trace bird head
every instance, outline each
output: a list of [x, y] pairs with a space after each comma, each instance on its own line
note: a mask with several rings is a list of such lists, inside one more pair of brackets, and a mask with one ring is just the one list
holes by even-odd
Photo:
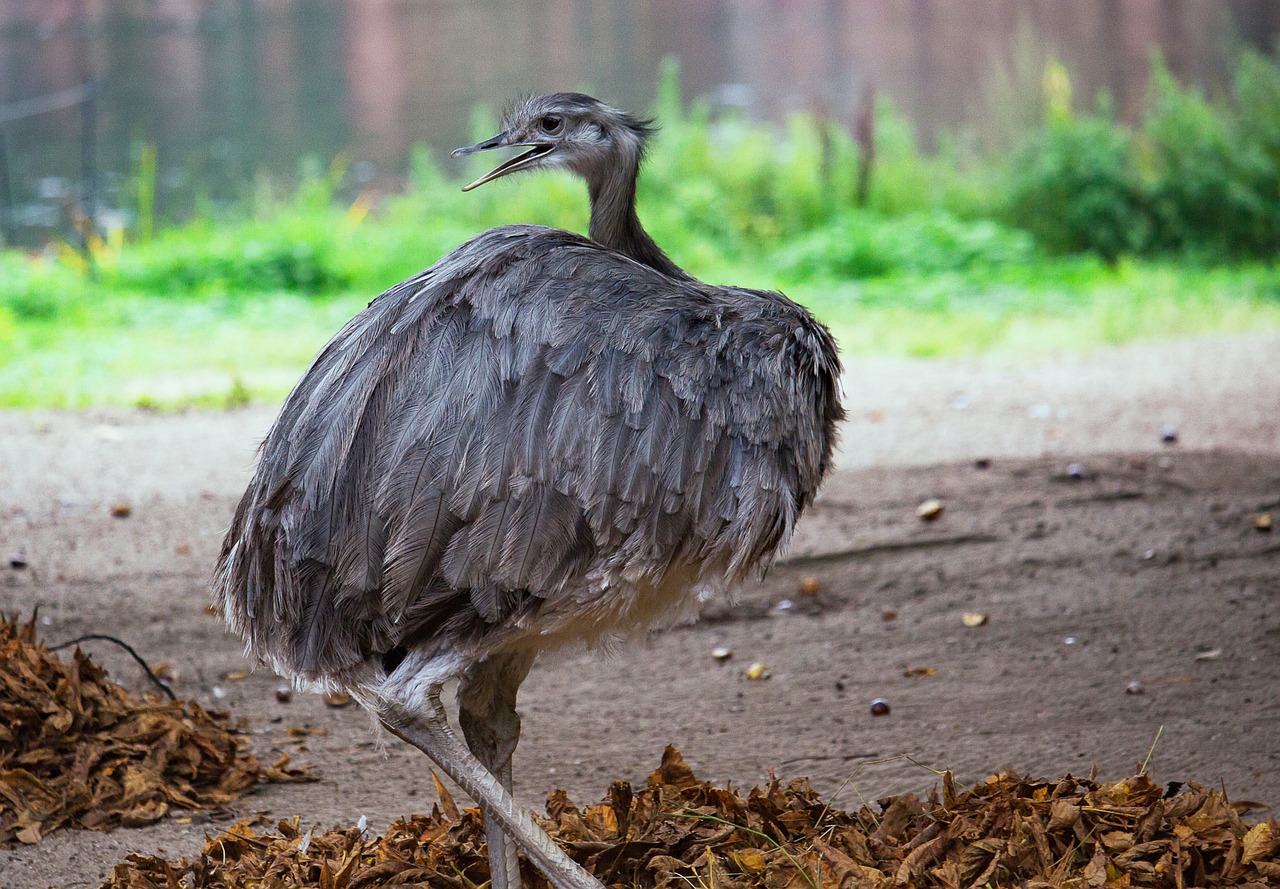
[[633, 117], [584, 94], [558, 93], [528, 98], [517, 103], [504, 113], [500, 133], [485, 141], [453, 151], [452, 156], [457, 157], [497, 148], [522, 147], [527, 150], [500, 164], [488, 173], [463, 187], [467, 191], [513, 172], [552, 168], [566, 168], [593, 182], [622, 163], [638, 166], [646, 140], [653, 130], [652, 122]]

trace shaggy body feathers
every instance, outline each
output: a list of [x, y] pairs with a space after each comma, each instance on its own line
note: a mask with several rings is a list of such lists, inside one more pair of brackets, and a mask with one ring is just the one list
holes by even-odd
[[787, 537], [830, 465], [837, 421], [839, 362], [829, 332], [803, 309], [778, 294], [712, 286], [668, 274], [572, 233], [531, 226], [508, 226], [484, 232], [424, 272], [379, 296], [327, 344], [291, 395], [264, 443], [256, 473], [238, 508], [220, 557], [218, 603], [254, 653], [299, 678], [351, 685], [375, 659], [396, 648], [461, 665], [499, 653], [584, 641], [658, 619], [699, 583], [715, 585], [764, 566]]

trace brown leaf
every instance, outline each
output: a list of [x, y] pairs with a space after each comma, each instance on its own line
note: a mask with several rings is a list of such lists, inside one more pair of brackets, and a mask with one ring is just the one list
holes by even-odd
[[1248, 864], [1265, 858], [1271, 855], [1273, 843], [1272, 827], [1266, 822], [1260, 822], [1251, 828], [1242, 839], [1242, 863]]
[[430, 772], [438, 797], [442, 812], [447, 820], [456, 823], [461, 822], [461, 816], [455, 801], [450, 793], [432, 769]]
[[[786, 783], [776, 778], [745, 796], [700, 781], [676, 751], [669, 747], [646, 787], [637, 791], [619, 782], [598, 805], [579, 807], [561, 790], [550, 793], [544, 825], [551, 837], [607, 885], [632, 889], [852, 889], [909, 885], [929, 889], [976, 886], [1080, 887], [1179, 886], [1252, 887], [1280, 877], [1280, 871], [1258, 826], [1233, 834], [1233, 812], [1222, 794], [1191, 788], [1162, 801], [1163, 790], [1144, 775], [1102, 786], [1091, 777], [1042, 782], [1006, 771], [965, 790], [944, 776], [943, 787], [925, 799], [903, 794], [850, 813], [824, 805], [804, 780]], [[266, 886], [296, 889], [373, 889], [380, 886], [427, 886], [474, 889], [489, 880], [483, 821], [473, 809], [450, 821], [442, 805], [431, 817], [417, 816], [392, 824], [382, 838], [366, 839], [354, 828], [308, 834], [304, 844], [298, 819], [280, 824], [278, 836], [239, 824], [209, 842], [201, 859], [174, 863], [137, 855], [115, 870], [105, 889], [166, 889], [183, 886], [218, 889]], [[1245, 840], [1263, 856], [1242, 864]]]
[[242, 749], [248, 740], [243, 730], [230, 724], [226, 714], [209, 713], [193, 703], [136, 698], [111, 680], [80, 650], [65, 661], [36, 641], [34, 620], [24, 625], [0, 617], [0, 721], [5, 727], [0, 743], [0, 842], [35, 842], [63, 826], [103, 829], [152, 823], [177, 806], [185, 809], [218, 808], [247, 792], [261, 780], [310, 780], [305, 770], [288, 769], [287, 760], [271, 770]]

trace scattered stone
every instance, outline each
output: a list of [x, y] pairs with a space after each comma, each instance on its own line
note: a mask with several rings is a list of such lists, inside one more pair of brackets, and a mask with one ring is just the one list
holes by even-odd
[[747, 669], [746, 674], [748, 680], [757, 681], [761, 681], [769, 679], [772, 673], [769, 667], [762, 663], [756, 662]]
[[945, 508], [945, 504], [940, 499], [934, 498], [930, 498], [919, 505], [916, 510], [917, 517], [923, 521], [931, 521], [935, 520], [941, 516]]
[[882, 716], [889, 715], [891, 711], [890, 704], [883, 698], [876, 698], [871, 702], [870, 709], [871, 716]]

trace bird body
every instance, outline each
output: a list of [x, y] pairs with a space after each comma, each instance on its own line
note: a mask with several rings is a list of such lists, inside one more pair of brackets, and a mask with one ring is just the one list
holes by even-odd
[[[378, 296], [325, 346], [289, 397], [261, 449], [260, 461], [225, 539], [219, 567], [217, 602], [252, 654], [296, 680], [343, 688], [371, 710], [388, 729], [426, 752], [482, 804], [488, 817], [494, 889], [519, 887], [514, 839], [560, 889], [598, 886], [558, 851], [512, 802], [510, 758], [520, 732], [515, 693], [539, 653], [568, 644], [594, 644], [687, 614], [699, 597], [767, 566], [829, 470], [840, 411], [838, 357], [831, 335], [806, 310], [777, 293], [707, 285], [680, 271], [644, 233], [634, 212], [635, 179], [649, 126], [588, 97], [562, 94], [528, 100], [508, 115], [507, 131], [465, 152], [513, 143], [533, 147], [475, 183], [521, 168], [565, 164], [587, 178], [592, 202], [592, 238], [545, 227], [512, 224], [483, 232], [423, 272]], [[440, 685], [461, 678], [459, 718], [468, 746], [455, 741], [439, 703]]]
[[775, 294], [675, 280], [568, 231], [508, 225], [478, 236], [426, 271], [383, 294], [334, 336], [296, 387], [262, 447], [262, 460], [227, 537], [223, 605], [254, 654], [308, 680], [350, 684], [376, 655], [408, 645], [470, 660], [512, 648], [546, 648], [640, 629], [688, 610], [690, 589], [718, 587], [764, 565], [794, 525], [829, 464], [835, 416], [819, 409], [832, 400], [836, 373], [830, 336], [804, 309]]

